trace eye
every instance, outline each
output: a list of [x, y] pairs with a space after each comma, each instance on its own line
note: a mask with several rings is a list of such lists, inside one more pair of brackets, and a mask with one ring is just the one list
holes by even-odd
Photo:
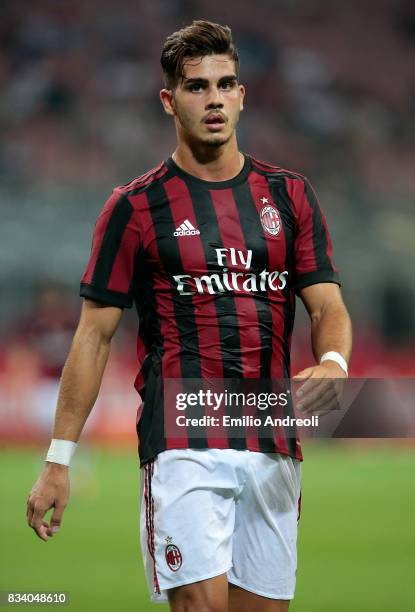
[[229, 90], [233, 88], [235, 84], [235, 82], [233, 81], [226, 81], [221, 84], [221, 88], [225, 90]]
[[195, 83], [195, 84], [190, 85], [188, 89], [192, 92], [200, 92], [202, 89], [202, 85], [200, 84]]

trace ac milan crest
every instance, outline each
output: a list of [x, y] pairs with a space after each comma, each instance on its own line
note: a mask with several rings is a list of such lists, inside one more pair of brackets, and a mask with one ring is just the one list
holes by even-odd
[[179, 570], [182, 564], [182, 557], [181, 553], [179, 549], [176, 545], [172, 544], [172, 540], [171, 536], [166, 538], [167, 545], [165, 549], [165, 557], [168, 567], [174, 572]]
[[277, 210], [271, 205], [266, 205], [268, 206], [263, 207], [260, 214], [262, 226], [267, 232], [273, 236], [277, 236], [280, 231], [281, 227], [281, 223], [280, 216]]

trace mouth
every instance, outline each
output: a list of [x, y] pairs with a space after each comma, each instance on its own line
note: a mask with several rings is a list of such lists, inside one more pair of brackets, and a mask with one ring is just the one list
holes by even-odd
[[226, 122], [225, 118], [219, 113], [211, 113], [204, 121], [204, 122], [208, 129], [212, 131], [216, 131], [222, 129]]

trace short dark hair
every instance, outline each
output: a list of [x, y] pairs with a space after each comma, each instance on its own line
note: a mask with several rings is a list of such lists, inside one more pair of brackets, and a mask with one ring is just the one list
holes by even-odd
[[164, 45], [161, 56], [161, 64], [163, 71], [165, 80], [165, 84], [168, 89], [174, 89], [179, 81], [183, 76], [183, 69], [186, 58], [199, 57], [215, 54], [227, 54], [234, 61], [237, 78], [239, 75], [239, 57], [237, 49], [233, 42], [231, 29], [227, 26], [223, 26], [209, 21], [201, 20], [196, 20], [190, 25], [168, 36]]

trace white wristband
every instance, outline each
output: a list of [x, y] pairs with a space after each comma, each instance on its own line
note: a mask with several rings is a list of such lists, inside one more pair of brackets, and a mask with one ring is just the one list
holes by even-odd
[[69, 466], [77, 446], [77, 443], [69, 440], [57, 439], [52, 439], [45, 461], [56, 463], [64, 465]]
[[341, 354], [336, 351], [330, 351], [323, 354], [320, 360], [320, 364], [323, 362], [327, 360], [331, 360], [336, 362], [345, 372], [348, 377], [348, 366], [346, 361]]

